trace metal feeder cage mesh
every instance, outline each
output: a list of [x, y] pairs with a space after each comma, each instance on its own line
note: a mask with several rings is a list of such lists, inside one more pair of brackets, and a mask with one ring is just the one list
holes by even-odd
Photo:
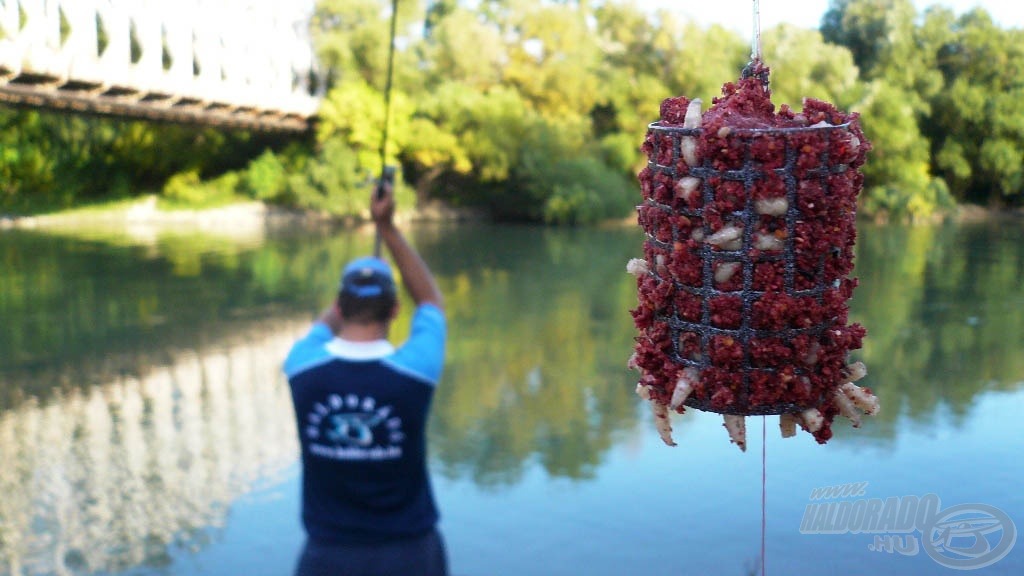
[[[770, 402], [752, 402], [751, 382], [760, 374], [777, 374], [782, 368], [759, 365], [752, 358], [751, 342], [760, 339], [772, 339], [790, 342], [804, 334], [817, 340], [832, 327], [845, 324], [845, 298], [842, 317], [825, 318], [806, 326], [771, 329], [756, 328], [752, 319], [754, 307], [767, 293], [783, 293], [798, 302], [811, 298], [820, 305], [826, 291], [838, 290], [847, 273], [827, 275], [825, 262], [828, 257], [840, 258], [846, 246], [852, 248], [855, 232], [852, 224], [827, 238], [829, 249], [818, 257], [815, 270], [797, 269], [797, 224], [812, 216], [803, 214], [800, 197], [802, 185], [811, 181], [828, 196], [831, 177], [854, 176], [848, 164], [830, 161], [829, 144], [835, 133], [849, 131], [849, 124], [793, 128], [759, 129], [736, 129], [730, 137], [743, 145], [743, 164], [738, 170], [715, 170], [710, 158], [704, 158], [699, 166], [688, 167], [681, 161], [683, 139], [700, 139], [701, 129], [662, 125], [656, 122], [648, 127], [654, 143], [647, 168], [655, 175], [663, 174], [675, 183], [685, 176], [699, 179], [700, 201], [689, 206], [671, 205], [649, 195], [637, 209], [659, 211], [662, 217], [639, 218], [647, 236], [644, 253], [671, 255], [678, 242], [690, 238], [693, 231], [679, 230], [680, 217], [700, 222], [704, 239], [715, 233], [706, 217], [730, 182], [743, 184], [744, 207], [719, 216], [726, 222], [742, 230], [740, 249], [727, 249], [702, 241], [696, 249], [701, 265], [699, 281], [687, 284], [680, 281], [649, 257], [649, 274], [660, 283], [671, 282], [675, 292], [688, 294], [700, 299], [700, 317], [696, 321], [685, 319], [675, 303], [655, 313], [654, 322], [667, 325], [672, 343], [669, 360], [680, 368], [692, 367], [702, 372], [716, 367], [711, 348], [716, 337], [727, 337], [741, 346], [742, 357], [728, 369], [743, 376], [734, 400], [724, 409], [714, 406], [708, 396], [691, 395], [684, 405], [701, 410], [730, 414], [753, 415], [793, 413], [821, 402], [820, 396], [799, 404], [783, 398]], [[785, 182], [785, 213], [774, 216], [778, 228], [784, 227], [781, 249], [765, 250], [755, 246], [755, 233], [768, 217], [755, 209], [754, 187], [773, 174]], [[712, 301], [722, 297], [740, 300], [741, 310], [739, 327], [717, 327], [712, 319]], [[767, 138], [784, 145], [784, 162], [779, 168], [765, 168], [752, 152], [754, 144]], [[783, 273], [782, 290], [755, 289], [755, 272], [759, 264], [781, 262]], [[801, 154], [806, 155], [806, 136], [825, 139], [813, 167], [797, 164]], [[716, 266], [729, 263], [742, 280], [730, 288], [715, 280]], [[794, 377], [811, 376], [823, 368], [792, 361]], [[699, 340], [699, 353], [685, 352], [683, 341]], [[852, 206], [846, 214], [853, 221]]]

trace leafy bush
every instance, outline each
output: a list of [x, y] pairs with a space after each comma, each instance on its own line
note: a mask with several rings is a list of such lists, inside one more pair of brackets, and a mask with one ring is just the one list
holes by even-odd
[[179, 203], [188, 204], [201, 202], [204, 194], [201, 181], [198, 170], [193, 169], [188, 171], [177, 174], [171, 177], [163, 187], [162, 195], [168, 201], [172, 203]]
[[935, 215], [949, 211], [955, 207], [956, 203], [944, 181], [940, 179], [932, 178], [923, 190], [912, 190], [895, 186], [872, 186], [866, 190], [862, 199], [862, 208], [864, 213], [879, 219], [894, 219], [914, 222], [925, 221]]
[[241, 187], [242, 175], [236, 172], [228, 172], [210, 180], [202, 180], [197, 170], [190, 170], [171, 177], [164, 186], [162, 192], [162, 199], [169, 208], [184, 208], [197, 209], [224, 205], [239, 200], [241, 196]]
[[257, 200], [272, 201], [277, 200], [285, 191], [288, 181], [288, 177], [285, 166], [275, 153], [267, 150], [250, 163], [243, 177], [243, 185], [248, 195]]
[[581, 158], [570, 160], [559, 161], [545, 169], [531, 185], [539, 188], [537, 194], [547, 193], [543, 208], [544, 222], [555, 224], [588, 224], [611, 218], [619, 218], [625, 216], [631, 208], [630, 198], [635, 190], [620, 173], [612, 170], [593, 158]]

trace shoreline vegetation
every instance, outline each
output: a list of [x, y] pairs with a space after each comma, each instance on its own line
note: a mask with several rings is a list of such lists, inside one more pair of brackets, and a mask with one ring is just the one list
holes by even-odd
[[[641, 145], [664, 100], [678, 95], [711, 103], [726, 82], [735, 82], [750, 59], [748, 39], [718, 26], [704, 27], [661, 13], [655, 17], [628, 2], [574, 3], [526, 0], [513, 4], [448, 0], [399, 10], [399, 29], [423, 31], [405, 35], [394, 59], [394, 84], [387, 82], [390, 19], [387, 0], [317, 0], [311, 31], [324, 75], [332, 79], [308, 133], [301, 136], [81, 116], [0, 106], [0, 214], [30, 215], [158, 193], [160, 207], [213, 208], [245, 200], [292, 208], [303, 214], [333, 213], [338, 220], [359, 219], [369, 189], [384, 164], [398, 168], [395, 191], [399, 206], [422, 206], [428, 201], [481, 215], [484, 221], [579, 225], [631, 219], [636, 202], [636, 174], [645, 166]], [[938, 222], [963, 211], [957, 205], [978, 205], [996, 212], [1024, 208], [1024, 88], [1019, 72], [1024, 66], [1024, 30], [1003, 28], [980, 8], [960, 14], [938, 6], [919, 13], [910, 0], [832, 0], [818, 30], [781, 25], [764, 30], [763, 60], [771, 70], [772, 103], [802, 109], [805, 97], [831, 103], [840, 110], [857, 113], [872, 150], [865, 165], [858, 213], [875, 221]]]
[[[244, 237], [287, 228], [361, 228], [370, 224], [368, 213], [340, 216], [318, 211], [281, 207], [258, 201], [244, 200], [215, 207], [190, 208], [177, 206], [162, 206], [157, 195], [150, 194], [140, 198], [30, 216], [0, 215], [0, 230], [39, 230], [51, 232], [95, 229], [99, 227], [121, 229], [197, 231], [230, 237], [239, 236]], [[1024, 219], [1024, 209], [990, 208], [972, 204], [964, 204], [935, 217], [912, 222], [916, 224], [936, 224], [942, 222], [980, 222], [1005, 219]], [[423, 206], [401, 209], [396, 216], [400, 223], [423, 222], [440, 222], [487, 221], [486, 217], [475, 211], [454, 209], [435, 201]], [[607, 220], [596, 224], [600, 226], [636, 226], [636, 214], [632, 213], [624, 218]]]
[[[213, 207], [164, 206], [157, 194], [149, 194], [141, 197], [46, 213], [23, 216], [0, 214], [0, 230], [38, 230], [50, 232], [69, 232], [94, 230], [99, 228], [131, 231], [158, 230], [194, 231], [229, 237], [248, 237], [270, 231], [299, 227], [307, 229], [339, 227], [352, 228], [370, 227], [369, 211], [342, 216], [314, 210], [283, 207], [259, 201], [244, 199]], [[471, 220], [482, 221], [482, 216], [474, 211], [453, 209], [435, 201], [412, 209], [399, 209], [395, 220], [401, 223], [418, 222], [455, 222]]]

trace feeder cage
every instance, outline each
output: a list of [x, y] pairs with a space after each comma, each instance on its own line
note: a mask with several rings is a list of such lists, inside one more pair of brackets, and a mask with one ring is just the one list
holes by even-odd
[[663, 438], [670, 444], [668, 410], [683, 411], [683, 406], [724, 414], [734, 442], [745, 446], [732, 428], [742, 427], [742, 416], [779, 414], [784, 432], [799, 423], [823, 443], [831, 436], [829, 423], [838, 412], [857, 418], [856, 406], [873, 413], [870, 391], [851, 384], [863, 374], [863, 364], [847, 365], [848, 352], [860, 348], [865, 329], [848, 321], [848, 304], [857, 281], [848, 277], [853, 268], [856, 200], [864, 179], [859, 169], [869, 148], [855, 115], [842, 113], [828, 103], [807, 99], [800, 114], [784, 106], [776, 114], [767, 87], [768, 69], [754, 62], [737, 84], [727, 84], [709, 111], [701, 113], [701, 101], [672, 97], [663, 103], [661, 120], [650, 125], [643, 147], [649, 163], [639, 176], [643, 201], [638, 207], [638, 222], [646, 233], [644, 259], [631, 261], [628, 269], [637, 276], [639, 306], [632, 312], [639, 334], [631, 365], [642, 372], [637, 392], [652, 402]]

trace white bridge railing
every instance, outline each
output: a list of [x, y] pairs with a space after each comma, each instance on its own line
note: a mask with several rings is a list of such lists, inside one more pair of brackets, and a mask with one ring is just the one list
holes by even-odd
[[323, 91], [308, 30], [313, 8], [313, 0], [0, 0], [0, 102], [111, 115], [266, 129], [301, 130], [316, 111]]

